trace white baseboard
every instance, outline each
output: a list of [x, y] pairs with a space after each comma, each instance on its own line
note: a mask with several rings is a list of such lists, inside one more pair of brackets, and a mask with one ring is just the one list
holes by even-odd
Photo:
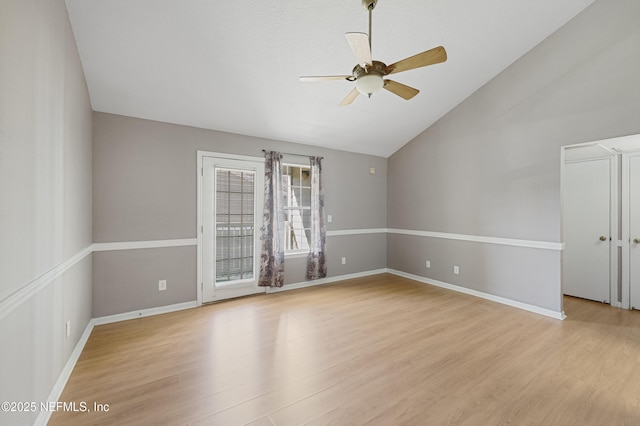
[[538, 314], [550, 317], [555, 319], [564, 320], [566, 316], [563, 311], [560, 312], [547, 309], [502, 297], [463, 287], [428, 278], [391, 269], [387, 269], [386, 272], [416, 281], [435, 286], [466, 294], [492, 301]]
[[194, 308], [198, 306], [196, 301], [192, 301], [190, 302], [186, 302], [175, 304], [151, 308], [106, 316], [95, 318], [93, 319], [94, 325], [102, 325], [116, 322], [145, 317], [183, 310]]
[[291, 290], [314, 286], [332, 283], [334, 282], [351, 279], [364, 277], [388, 272], [386, 268], [373, 270], [356, 273], [318, 279], [291, 284], [287, 284], [282, 287], [267, 287], [267, 293], [274, 293]]
[[[58, 401], [74, 368], [76, 363], [80, 356], [85, 346], [94, 327], [94, 321], [92, 318], [87, 325], [82, 335], [76, 345], [59, 376], [46, 401], [51, 402]], [[52, 412], [47, 410], [41, 410], [39, 415], [33, 425], [46, 426], [51, 416]]]

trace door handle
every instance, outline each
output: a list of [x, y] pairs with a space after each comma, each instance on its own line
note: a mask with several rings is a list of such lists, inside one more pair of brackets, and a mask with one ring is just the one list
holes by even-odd
[[634, 244], [640, 244], [640, 238], [635, 238], [633, 241]]
[[[601, 241], [605, 241], [607, 240], [606, 236], [600, 236], [599, 239]], [[640, 243], [640, 240], [639, 241]]]

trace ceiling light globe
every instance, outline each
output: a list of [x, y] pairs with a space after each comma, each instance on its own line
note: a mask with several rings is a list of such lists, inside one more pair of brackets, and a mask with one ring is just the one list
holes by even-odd
[[356, 82], [356, 87], [359, 92], [364, 95], [371, 96], [371, 94], [375, 93], [382, 89], [384, 84], [383, 78], [380, 74], [371, 73], [365, 74], [357, 78]]

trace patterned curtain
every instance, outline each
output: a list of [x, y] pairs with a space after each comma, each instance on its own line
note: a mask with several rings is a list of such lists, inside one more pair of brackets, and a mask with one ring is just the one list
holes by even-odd
[[265, 194], [264, 217], [262, 231], [262, 247], [258, 285], [266, 287], [282, 287], [284, 282], [284, 211], [283, 207], [284, 201], [282, 181], [282, 153], [267, 150], [265, 157]]
[[326, 229], [324, 221], [324, 197], [321, 180], [321, 157], [310, 157], [311, 191], [311, 224], [310, 251], [307, 260], [307, 279], [311, 280], [326, 277], [327, 273], [327, 268], [325, 256], [325, 247]]

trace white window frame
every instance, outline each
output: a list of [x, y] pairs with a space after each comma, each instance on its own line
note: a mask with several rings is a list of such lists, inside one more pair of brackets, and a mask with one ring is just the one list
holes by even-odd
[[[308, 249], [285, 250], [285, 258], [305, 257], [309, 254], [310, 248], [306, 248]], [[282, 163], [282, 167], [293, 167], [305, 169], [311, 173], [311, 169], [310, 164], [306, 163], [301, 163], [293, 161], [287, 161]], [[289, 186], [284, 190], [288, 191], [288, 199], [291, 200], [292, 199], [291, 195], [291, 187]], [[308, 207], [302, 206], [299, 208], [310, 211], [311, 209], [310, 203]], [[289, 205], [284, 207], [285, 212], [289, 210]], [[285, 241], [286, 239], [286, 227], [285, 229]], [[285, 175], [283, 169], [283, 176]]]

